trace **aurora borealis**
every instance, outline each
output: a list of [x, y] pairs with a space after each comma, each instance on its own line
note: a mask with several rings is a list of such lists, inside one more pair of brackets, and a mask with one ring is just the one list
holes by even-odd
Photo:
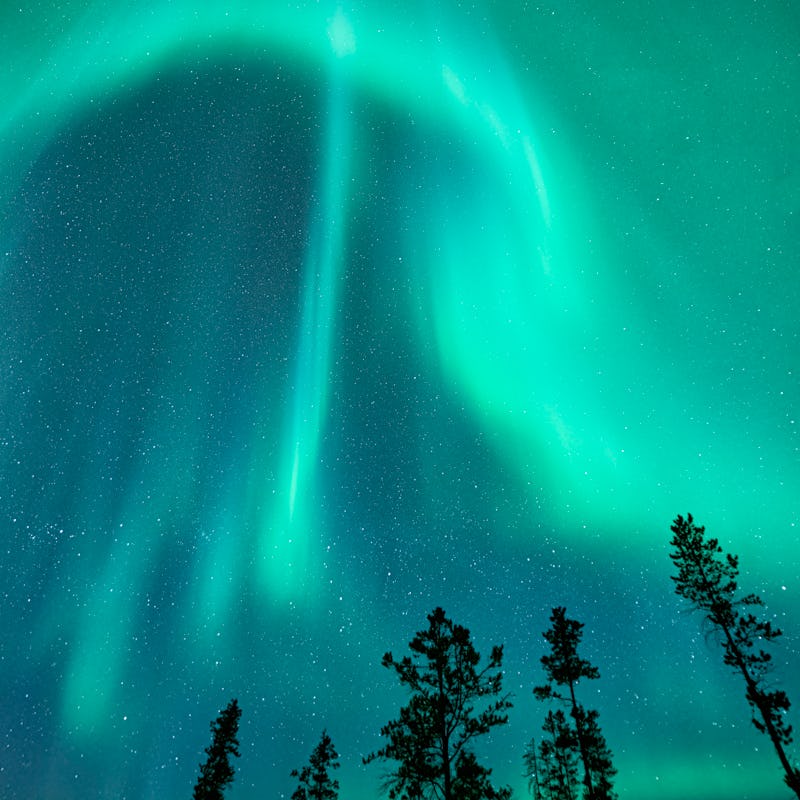
[[387, 649], [399, 655], [436, 605], [471, 630], [481, 653], [504, 643], [507, 686], [515, 694], [510, 723], [485, 744], [496, 779], [526, 797], [521, 754], [546, 713], [532, 697], [551, 607], [561, 605], [585, 624], [584, 648], [602, 677], [585, 689], [615, 756], [620, 800], [771, 800], [788, 795], [768, 741], [751, 726], [741, 686], [671, 589], [668, 524], [687, 510], [741, 560], [743, 589], [759, 593], [785, 635], [775, 653], [775, 682], [787, 690], [800, 726], [800, 370], [798, 248], [800, 241], [800, 25], [790, 2], [636, 3], [282, 2], [155, 0], [149, 3], [76, 1], [3, 8], [0, 125], [0, 500], [2, 606], [0, 795], [5, 798], [189, 798], [212, 718], [234, 696], [243, 710], [232, 800], [290, 796], [292, 778], [326, 727], [341, 755], [341, 798], [378, 798], [381, 768], [360, 766], [404, 698], [379, 660]]

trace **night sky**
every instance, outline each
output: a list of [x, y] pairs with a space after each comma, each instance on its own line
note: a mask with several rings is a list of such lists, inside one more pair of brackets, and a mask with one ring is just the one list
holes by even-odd
[[506, 687], [515, 694], [510, 722], [479, 746], [482, 759], [523, 799], [522, 752], [548, 710], [533, 698], [553, 605], [585, 623], [582, 654], [599, 668], [602, 679], [579, 686], [579, 699], [595, 709], [615, 759], [620, 800], [775, 800], [789, 795], [771, 745], [752, 727], [741, 681], [724, 667], [713, 637], [672, 592], [669, 524], [688, 511], [742, 561], [742, 590], [760, 594], [785, 635], [775, 649], [775, 685], [787, 689], [800, 727], [800, 284], [797, 255], [800, 242], [800, 22], [792, 0], [723, 2], [497, 2], [168, 0], [72, 2], [5, 3], [0, 16], [0, 596], [0, 794], [4, 799], [190, 798], [212, 719], [235, 696], [243, 710], [232, 800], [288, 797], [324, 726], [340, 752], [342, 800], [379, 798], [383, 767], [360, 765], [406, 697], [380, 659], [389, 648], [399, 657], [435, 605], [471, 630], [480, 652], [505, 644]]

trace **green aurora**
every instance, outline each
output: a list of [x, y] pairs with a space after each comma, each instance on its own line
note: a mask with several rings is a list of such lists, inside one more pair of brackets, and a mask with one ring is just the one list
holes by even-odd
[[379, 663], [385, 649], [400, 652], [436, 604], [472, 630], [481, 652], [505, 643], [508, 688], [516, 694], [510, 724], [486, 745], [486, 762], [523, 798], [522, 751], [546, 713], [533, 699], [550, 608], [560, 604], [586, 624], [585, 646], [603, 679], [585, 688], [616, 758], [620, 800], [773, 800], [783, 794], [777, 761], [749, 721], [743, 692], [700, 624], [672, 594], [668, 545], [671, 518], [688, 510], [742, 560], [744, 590], [759, 592], [786, 635], [776, 655], [776, 679], [800, 705], [800, 591], [799, 278], [800, 29], [793, 3], [734, 2], [713, 10], [691, 3], [463, 3], [103, 2], [76, 1], [1, 11], [0, 261], [0, 476], [3, 604], [0, 792], [5, 798], [188, 798], [213, 716], [235, 695], [243, 709], [234, 799], [291, 795], [291, 779], [326, 726], [341, 755], [342, 798], [377, 798], [381, 769], [359, 764], [404, 699]]

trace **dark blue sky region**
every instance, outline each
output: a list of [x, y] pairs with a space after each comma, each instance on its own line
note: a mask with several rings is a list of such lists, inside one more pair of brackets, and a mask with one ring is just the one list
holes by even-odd
[[585, 624], [583, 648], [602, 678], [579, 688], [614, 750], [620, 800], [773, 800], [788, 794], [769, 744], [750, 723], [742, 685], [724, 668], [714, 639], [672, 592], [669, 524], [688, 511], [742, 561], [742, 590], [757, 592], [785, 634], [775, 652], [775, 682], [800, 703], [800, 454], [798, 450], [798, 117], [800, 32], [792, 3], [734, 2], [719, 10], [689, 3], [443, 3], [165, 3], [68, 2], [0, 11], [0, 48], [7, 54], [0, 117], [0, 309], [0, 584], [2, 588], [0, 795], [10, 798], [177, 798], [190, 796], [212, 718], [234, 696], [243, 710], [232, 800], [291, 796], [293, 779], [326, 727], [340, 753], [342, 798], [379, 798], [382, 768], [360, 764], [405, 698], [379, 660], [390, 648], [398, 657], [435, 605], [471, 630], [482, 654], [504, 643], [507, 688], [515, 694], [509, 723], [480, 747], [497, 780], [526, 797], [521, 754], [547, 712], [534, 698], [550, 609], [560, 604]]

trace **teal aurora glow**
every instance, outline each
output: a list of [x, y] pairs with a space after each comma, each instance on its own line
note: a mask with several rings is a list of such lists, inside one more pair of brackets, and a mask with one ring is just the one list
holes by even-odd
[[74, 0], [1, 10], [0, 304], [0, 512], [2, 597], [0, 794], [7, 798], [188, 798], [213, 716], [235, 695], [243, 710], [233, 798], [289, 797], [292, 779], [326, 726], [341, 755], [342, 798], [379, 797], [381, 768], [360, 766], [404, 698], [379, 663], [385, 649], [400, 653], [436, 604], [473, 631], [480, 652], [505, 644], [507, 686], [515, 695], [510, 723], [484, 746], [495, 777], [526, 797], [521, 753], [545, 714], [532, 697], [551, 607], [561, 605], [585, 624], [584, 647], [603, 678], [587, 688], [615, 757], [621, 800], [773, 800], [785, 790], [768, 742], [751, 726], [740, 686], [695, 617], [672, 594], [668, 545], [671, 518], [688, 510], [742, 560], [744, 590], [760, 593], [784, 634], [775, 677], [800, 704], [800, 495], [798, 317], [800, 31], [794, 3], [503, 2], [303, 2]]

